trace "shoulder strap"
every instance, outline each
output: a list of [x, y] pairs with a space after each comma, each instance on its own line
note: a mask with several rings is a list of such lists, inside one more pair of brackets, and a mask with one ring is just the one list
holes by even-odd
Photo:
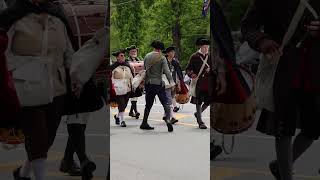
[[286, 33], [283, 39], [281, 47], [281, 50], [286, 46], [289, 41], [294, 34], [302, 16], [304, 13], [306, 6], [307, 5], [309, 0], [300, 0], [300, 2], [296, 11], [293, 17]]
[[315, 19], [319, 19], [319, 15], [318, 14], [315, 10], [308, 2], [308, 0], [301, 0], [301, 1], [304, 5], [311, 13], [314, 17]]
[[197, 80], [203, 71], [204, 69], [204, 68], [207, 63], [207, 62], [209, 55], [207, 55], [204, 61], [203, 59], [200, 55], [200, 57], [203, 62], [203, 63], [199, 72], [197, 76]]
[[[126, 72], [126, 68], [122, 68], [123, 72], [123, 78], [121, 79], [125, 79]], [[125, 65], [124, 67], [126, 67]]]
[[160, 53], [159, 52], [159, 57], [151, 63], [151, 65], [145, 70], [147, 71], [154, 65], [161, 61], [162, 57]]

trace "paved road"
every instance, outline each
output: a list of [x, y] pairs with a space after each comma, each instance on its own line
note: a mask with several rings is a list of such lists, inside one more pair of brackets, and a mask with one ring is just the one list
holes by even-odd
[[[126, 122], [128, 126], [125, 128], [115, 125], [113, 118], [114, 113], [117, 113], [116, 109], [112, 109], [111, 118], [111, 179], [114, 180], [201, 180], [208, 180], [210, 176], [209, 145], [209, 129], [203, 130], [199, 129], [193, 116], [195, 106], [190, 104], [184, 105], [182, 110], [178, 112], [176, 116], [180, 121], [174, 127], [174, 133], [168, 133], [167, 128], [162, 119], [163, 113], [163, 109], [157, 100], [151, 112], [149, 120], [151, 125], [155, 127], [155, 131], [143, 131], [139, 129], [142, 117], [138, 120], [126, 116]], [[143, 114], [144, 104], [144, 98], [140, 98], [138, 104], [138, 110]], [[209, 123], [209, 109], [204, 112], [205, 122]]]
[[[248, 131], [240, 135], [236, 136], [236, 142], [234, 152], [230, 155], [223, 154], [223, 155], [218, 157], [216, 160], [211, 162], [211, 180], [273, 180], [273, 178], [269, 172], [268, 164], [271, 160], [275, 158], [274, 138], [259, 133], [255, 130], [256, 124], [254, 124], [252, 128]], [[295, 176], [294, 180], [319, 180], [320, 176], [318, 176], [318, 170], [320, 167], [320, 158], [319, 154], [320, 150], [320, 145], [317, 141], [296, 163], [294, 173], [295, 171]], [[215, 134], [214, 137], [218, 139], [218, 142], [221, 142], [221, 134]], [[230, 146], [231, 139], [230, 136], [226, 138]]]
[[[109, 131], [108, 112], [106, 106], [98, 112], [92, 113], [91, 118], [88, 124], [88, 128], [86, 133], [87, 147], [87, 151], [89, 155], [97, 165], [97, 169], [93, 176], [95, 176], [93, 180], [106, 180], [108, 163], [109, 157], [109, 135], [108, 137]], [[60, 163], [60, 161], [63, 156], [64, 151], [67, 140], [66, 124], [62, 120], [56, 140], [49, 154], [47, 171], [48, 176], [47, 180], [80, 180], [80, 177], [71, 177], [61, 173], [58, 170]], [[26, 157], [23, 145], [15, 150], [7, 151], [0, 148], [0, 180], [9, 180], [13, 179], [11, 174], [13, 170], [21, 164]], [[77, 159], [76, 155], [75, 157], [76, 161]]]

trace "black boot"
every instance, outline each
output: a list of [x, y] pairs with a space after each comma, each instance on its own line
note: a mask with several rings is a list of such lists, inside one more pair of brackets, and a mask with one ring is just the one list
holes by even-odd
[[60, 167], [60, 169], [59, 170], [64, 173], [68, 173], [71, 176], [81, 176], [81, 173], [79, 165], [74, 161], [68, 162], [67, 161], [63, 159], [61, 162]]
[[137, 101], [132, 101], [132, 106], [130, 107], [133, 107], [133, 112], [134, 110], [135, 114], [136, 119], [139, 119], [140, 115], [140, 114], [137, 110]]
[[174, 124], [178, 122], [178, 120], [174, 118], [171, 119], [171, 124]]
[[96, 164], [88, 159], [87, 160], [81, 163], [81, 170], [82, 176], [82, 180], [91, 180], [93, 177], [93, 173], [96, 169]]
[[116, 125], [120, 125], [120, 121], [119, 116], [118, 118], [115, 114], [114, 116], [115, 122]]
[[198, 122], [200, 130], [201, 129], [207, 129], [207, 127], [204, 122], [200, 121], [202, 122]]
[[172, 122], [166, 121], [167, 127], [168, 128], [168, 132], [173, 132], [173, 127], [171, 123]]
[[123, 121], [120, 123], [120, 127], [126, 127], [126, 125], [125, 121]]
[[144, 112], [144, 115], [142, 123], [140, 126], [140, 129], [145, 130], [154, 130], [154, 127], [152, 127], [147, 123], [149, 122], [147, 122], [150, 111], [151, 110], [146, 108]]
[[202, 121], [201, 117], [197, 117], [200, 116], [196, 114], [198, 113], [194, 113], [195, 118], [196, 116], [197, 122], [198, 124], [200, 129], [207, 129], [207, 127], [203, 121]]
[[210, 160], [214, 160], [216, 157], [222, 153], [222, 148], [219, 146], [213, 144], [215, 143], [210, 143]]
[[173, 112], [178, 112], [180, 108], [178, 107], [174, 107]]
[[269, 163], [269, 168], [272, 174], [276, 180], [281, 180], [281, 177], [279, 169], [279, 165], [277, 161], [275, 160]]
[[131, 108], [130, 109], [129, 116], [134, 117], [136, 117], [136, 114], [134, 114], [134, 101], [131, 101]]
[[166, 118], [165, 116], [165, 121], [167, 125], [168, 129], [168, 132], [172, 132], [173, 131], [173, 127], [170, 120], [171, 111], [171, 107], [168, 105], [164, 105], [165, 114]]
[[20, 173], [21, 167], [18, 168], [13, 171], [13, 174], [14, 180], [31, 180], [31, 178], [27, 177], [29, 178], [25, 177], [20, 177]]

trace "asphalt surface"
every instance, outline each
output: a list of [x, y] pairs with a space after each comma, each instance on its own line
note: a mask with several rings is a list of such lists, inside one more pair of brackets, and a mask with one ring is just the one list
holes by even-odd
[[[88, 122], [88, 127], [86, 133], [86, 139], [87, 153], [90, 158], [96, 163], [97, 169], [94, 173], [94, 180], [106, 180], [108, 166], [109, 156], [109, 121], [108, 117], [109, 113], [107, 108], [105, 107], [99, 111], [92, 113], [89, 121]], [[47, 168], [47, 176], [46, 180], [80, 180], [82, 177], [71, 177], [58, 171], [60, 164], [60, 162], [63, 157], [68, 135], [66, 129], [66, 125], [63, 119], [62, 119], [55, 142], [49, 153]], [[26, 159], [26, 155], [23, 144], [17, 148], [9, 151], [0, 148], [0, 180], [13, 180], [12, 173], [13, 170], [21, 165], [21, 163]], [[78, 160], [75, 154], [75, 160]]]
[[[109, 138], [109, 125], [108, 112], [106, 107], [99, 111], [92, 114], [86, 134], [87, 140], [87, 151], [89, 155], [97, 164], [97, 169], [94, 174], [94, 180], [105, 180], [107, 174], [109, 155], [109, 147], [111, 155], [111, 180], [205, 180], [209, 179], [214, 180], [274, 180], [268, 169], [268, 163], [275, 158], [274, 141], [273, 137], [263, 135], [255, 130], [256, 123], [246, 132], [235, 136], [236, 141], [233, 153], [229, 155], [225, 154], [219, 155], [215, 161], [209, 161], [209, 146], [210, 130], [200, 130], [197, 125], [193, 114], [195, 110], [194, 105], [189, 104], [183, 105], [180, 110], [175, 116], [179, 121], [174, 127], [174, 133], [168, 133], [167, 128], [162, 119], [163, 113], [163, 109], [157, 100], [151, 112], [149, 119], [149, 123], [156, 128], [154, 131], [145, 131], [138, 129], [143, 115], [138, 120], [128, 116], [128, 112], [125, 114], [126, 122], [128, 126], [124, 128], [115, 125], [113, 115], [118, 111], [115, 109], [111, 109], [110, 120], [110, 131], [111, 135]], [[71, 177], [59, 172], [58, 170], [64, 151], [67, 139], [66, 124], [62, 120], [55, 143], [50, 151], [48, 159], [47, 174], [48, 180], [65, 180], [82, 179], [79, 177]], [[295, 180], [320, 180], [318, 170], [320, 167], [319, 158], [320, 146], [317, 140], [313, 145], [296, 163], [294, 167]], [[11, 174], [13, 170], [21, 164], [26, 157], [23, 145], [17, 148], [9, 151], [0, 148], [0, 180], [9, 180], [13, 179]], [[144, 98], [140, 97], [138, 104], [138, 110], [143, 114], [144, 106]], [[203, 113], [205, 123], [209, 126], [209, 109]], [[221, 134], [215, 132], [213, 136], [220, 145], [221, 142]], [[226, 149], [230, 148], [231, 137], [226, 135]], [[130, 101], [127, 109], [127, 111], [130, 107]]]
[[[135, 118], [129, 117], [127, 112], [125, 116], [127, 127], [120, 127], [114, 123], [113, 115], [117, 113], [117, 109], [112, 109], [110, 125], [111, 129], [111, 179], [114, 180], [205, 180], [210, 178], [209, 143], [210, 129], [203, 130], [199, 129], [194, 116], [195, 106], [191, 104], [184, 105], [182, 109], [176, 113], [176, 118], [180, 121], [174, 127], [174, 132], [168, 133], [166, 125], [162, 119], [164, 110], [159, 101], [157, 99], [149, 116], [149, 124], [156, 129], [152, 131], [144, 131], [139, 129], [143, 115], [137, 120]], [[143, 114], [144, 108], [144, 97], [140, 97], [138, 103], [138, 111]], [[209, 125], [209, 107], [203, 114], [205, 122]], [[129, 102], [128, 110], [130, 109], [131, 103]]]
[[[270, 136], [263, 135], [255, 130], [257, 121], [256, 121], [254, 125], [246, 132], [236, 136], [234, 151], [231, 155], [222, 154], [221, 156], [218, 156], [216, 160], [211, 162], [211, 180], [274, 180], [273, 176], [271, 176], [268, 166], [269, 162], [276, 157], [275, 151], [274, 138]], [[307, 152], [295, 163], [294, 170], [294, 180], [316, 180], [320, 179], [318, 172], [320, 166], [319, 159], [320, 145], [318, 141], [315, 142]], [[229, 150], [231, 143], [231, 136], [226, 136], [225, 138], [227, 150]], [[215, 133], [214, 136], [217, 140], [218, 145], [222, 142], [221, 134]]]

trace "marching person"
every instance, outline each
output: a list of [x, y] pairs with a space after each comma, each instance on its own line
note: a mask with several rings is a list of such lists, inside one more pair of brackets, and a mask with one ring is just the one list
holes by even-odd
[[[279, 58], [274, 80], [273, 87], [274, 113], [263, 106], [262, 112], [258, 123], [257, 130], [261, 132], [275, 137], [277, 160], [270, 163], [269, 168], [277, 180], [292, 180], [293, 163], [312, 145], [313, 141], [318, 139], [320, 135], [319, 127], [320, 121], [316, 118], [320, 112], [320, 76], [319, 71], [320, 65], [319, 61], [320, 41], [320, 21], [314, 18], [307, 7], [293, 35], [288, 44], [284, 48], [281, 52], [280, 46], [295, 12], [299, 4], [299, 0], [291, 1], [284, 1], [280, 3], [275, 0], [253, 0], [245, 16], [242, 21], [241, 30], [243, 35], [251, 47], [269, 57], [270, 65], [273, 58]], [[314, 0], [309, 0], [310, 7], [314, 9], [316, 13], [320, 14], [320, 1]], [[297, 127], [297, 121], [300, 126], [301, 132], [296, 137], [292, 145], [292, 138], [295, 134]], [[258, 72], [263, 70], [260, 66]]]
[[[3, 32], [1, 36], [7, 33], [9, 39], [8, 54], [7, 52], [9, 70], [22, 71], [21, 65], [25, 63], [29, 64], [29, 59], [24, 59], [26, 62], [18, 58], [27, 55], [31, 58], [37, 58], [52, 59], [53, 67], [53, 71], [47, 72], [47, 75], [53, 79], [53, 85], [48, 91], [53, 91], [53, 101], [48, 104], [37, 105], [33, 106], [22, 106], [21, 118], [22, 128], [25, 135], [25, 148], [28, 158], [22, 166], [14, 170], [13, 175], [15, 180], [26, 180], [30, 179], [32, 171], [36, 180], [45, 180], [46, 164], [48, 152], [54, 141], [64, 108], [67, 89], [66, 84], [66, 75], [64, 69], [69, 67], [71, 63], [71, 57], [74, 52], [72, 44], [73, 33], [66, 20], [58, 7], [46, 0], [17, 0], [11, 6], [0, 13], [0, 30]], [[25, 94], [25, 97], [18, 96], [21, 104], [29, 102], [23, 102], [20, 98], [27, 98]], [[43, 92], [42, 96], [49, 96], [49, 92]], [[47, 32], [47, 38], [43, 38], [45, 36], [38, 36]], [[47, 52], [45, 56], [42, 55], [46, 46]], [[31, 97], [36, 101], [41, 101], [36, 97]], [[17, 92], [22, 91], [22, 89], [17, 88]], [[4, 43], [2, 40], [0, 43]], [[49, 41], [44, 41], [46, 39]]]
[[[74, 114], [66, 116], [67, 129], [69, 135], [65, 152], [63, 160], [61, 162], [60, 171], [68, 173], [72, 176], [82, 176], [82, 180], [88, 180], [93, 178], [93, 172], [96, 168], [96, 164], [90, 160], [86, 152], [86, 144], [85, 133], [88, 121], [90, 118], [90, 112], [81, 112], [83, 113]], [[89, 40], [85, 42], [79, 50], [73, 55], [71, 68], [70, 71], [72, 84], [74, 84], [74, 87], [78, 87], [75, 94], [80, 95], [83, 88], [82, 86], [88, 82], [95, 72], [98, 67], [104, 59], [107, 47], [106, 39], [108, 38], [107, 32], [107, 28], [104, 28], [97, 30], [93, 37]], [[75, 151], [81, 164], [81, 168], [76, 164], [73, 158]]]
[[132, 92], [131, 88], [131, 84], [133, 77], [133, 72], [132, 68], [129, 63], [125, 61], [125, 55], [126, 51], [125, 49], [121, 49], [116, 52], [112, 53], [112, 55], [116, 57], [117, 61], [113, 64], [112, 64], [110, 69], [112, 70], [112, 79], [115, 86], [116, 92], [116, 99], [118, 106], [118, 114], [114, 116], [116, 124], [121, 126], [122, 127], [126, 127], [126, 124], [124, 120], [124, 113], [128, 103], [130, 97]]
[[[125, 49], [129, 52], [129, 56], [127, 60], [125, 60], [131, 63], [135, 63], [141, 61], [138, 57], [138, 51], [139, 49], [134, 45], [131, 46]], [[131, 99], [131, 106], [129, 114], [129, 116], [134, 117], [139, 120], [140, 114], [137, 109], [137, 105], [138, 97], [134, 97], [132, 98]], [[137, 72], [134, 72], [134, 76], [136, 73]]]
[[[210, 64], [211, 75], [212, 79], [210, 80], [209, 87], [209, 91], [212, 96], [216, 96], [223, 95], [226, 91], [227, 86], [226, 77], [227, 70], [226, 61], [228, 59], [236, 59], [232, 57], [234, 46], [233, 40], [231, 37], [231, 31], [227, 24], [225, 16], [221, 7], [219, 3], [215, 0], [209, 1], [204, 5], [204, 11], [210, 10], [210, 16], [211, 14], [210, 22], [211, 20], [210, 26], [211, 36], [215, 41], [214, 43], [212, 40], [211, 45], [210, 56], [212, 60]], [[221, 146], [215, 144], [214, 133], [213, 128], [210, 132], [210, 160], [213, 160], [223, 152], [223, 150]], [[215, 98], [210, 99], [214, 104]], [[230, 51], [226, 51], [226, 49], [230, 49]], [[209, 116], [213, 116], [216, 114], [212, 114]], [[215, 43], [215, 46], [212, 44]], [[215, 25], [219, 24], [219, 26]]]
[[[178, 59], [176, 59], [175, 54], [175, 49], [174, 47], [170, 47], [168, 48], [167, 49], [167, 54], [168, 58], [169, 56], [173, 57], [171, 61], [171, 67], [173, 67], [173, 71], [172, 73], [174, 80], [177, 85], [176, 86], [177, 90], [180, 91], [181, 87], [179, 82], [184, 82], [183, 76], [182, 69], [179, 63]], [[172, 98], [173, 112], [178, 112], [180, 109], [180, 107], [178, 107], [175, 97], [175, 95], [176, 91], [173, 91], [174, 95], [173, 93]], [[170, 60], [171, 58], [167, 59]], [[178, 79], [177, 77], [178, 75]], [[170, 68], [170, 65], [169, 66]]]
[[170, 121], [170, 105], [166, 96], [165, 87], [164, 83], [162, 79], [162, 74], [164, 73], [170, 84], [172, 88], [174, 85], [173, 79], [171, 74], [169, 70], [168, 64], [166, 58], [160, 52], [165, 49], [163, 42], [155, 40], [150, 45], [155, 49], [146, 55], [144, 59], [144, 67], [146, 71], [145, 82], [145, 90], [146, 96], [145, 94], [146, 104], [144, 114], [143, 121], [139, 129], [148, 130], [153, 130], [154, 128], [149, 125], [147, 121], [152, 107], [154, 102], [155, 96], [157, 95], [164, 109], [166, 115], [165, 120], [169, 132], [173, 132], [173, 127]]
[[[176, 86], [173, 88], [166, 88], [166, 92], [168, 99], [169, 105], [170, 103], [170, 107], [171, 117], [170, 115], [171, 123], [173, 124], [179, 121], [174, 117], [174, 112], [176, 112], [174, 108], [177, 108], [175, 99], [176, 91], [180, 91], [181, 87], [180, 86], [180, 81], [183, 82], [183, 76], [181, 68], [178, 61], [175, 58], [175, 47], [171, 47], [173, 46], [166, 48], [164, 52], [166, 54], [165, 57], [166, 57], [170, 72], [172, 73], [173, 81], [175, 82]], [[163, 120], [165, 118], [164, 116]]]
[[[90, 117], [90, 113], [81, 113], [77, 115], [68, 115], [66, 118], [67, 128], [69, 136], [68, 139], [63, 159], [61, 162], [60, 167], [60, 171], [66, 173], [67, 173], [71, 176], [92, 176], [92, 172], [90, 172], [90, 175], [86, 174], [85, 169], [90, 169], [93, 171], [96, 167], [95, 163], [89, 160], [89, 159], [86, 153], [85, 132], [87, 125], [87, 123]], [[74, 161], [74, 153], [77, 152], [77, 155], [82, 167], [86, 167], [87, 168], [82, 168], [82, 172], [78, 164]]]
[[189, 60], [188, 64], [186, 68], [186, 72], [189, 77], [192, 78], [193, 81], [197, 79], [195, 86], [195, 94], [192, 94], [191, 103], [196, 105], [196, 113], [193, 114], [196, 118], [200, 129], [207, 129], [207, 127], [203, 121], [202, 118], [202, 112], [206, 110], [210, 104], [209, 89], [209, 82], [210, 68], [209, 64], [211, 64], [211, 60], [209, 56], [209, 49], [210, 41], [204, 38], [198, 38], [196, 42], [196, 44], [199, 48], [199, 50], [193, 54], [191, 56]]

